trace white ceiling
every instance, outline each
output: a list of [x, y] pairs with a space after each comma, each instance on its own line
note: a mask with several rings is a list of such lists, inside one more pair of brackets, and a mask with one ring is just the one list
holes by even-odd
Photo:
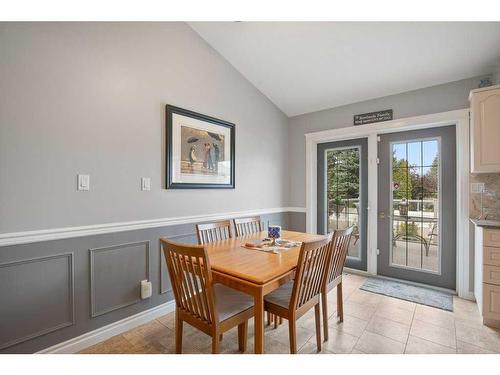
[[500, 55], [500, 22], [494, 23], [397, 23], [283, 22], [191, 22], [190, 26], [288, 116], [292, 116], [439, 84], [489, 73]]

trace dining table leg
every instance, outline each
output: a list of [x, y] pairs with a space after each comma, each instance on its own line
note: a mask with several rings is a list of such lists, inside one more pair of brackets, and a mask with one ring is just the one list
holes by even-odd
[[264, 351], [264, 303], [262, 290], [259, 290], [254, 296], [254, 305], [255, 321], [254, 346], [255, 354], [262, 354]]

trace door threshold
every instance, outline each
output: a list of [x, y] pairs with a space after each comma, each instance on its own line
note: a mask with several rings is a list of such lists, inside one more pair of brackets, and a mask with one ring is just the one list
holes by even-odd
[[400, 279], [385, 276], [379, 275], [369, 275], [372, 277], [389, 280], [398, 282], [410, 285], [416, 286], [448, 293], [453, 295], [457, 295], [457, 294], [456, 290], [449, 289], [426, 284]]

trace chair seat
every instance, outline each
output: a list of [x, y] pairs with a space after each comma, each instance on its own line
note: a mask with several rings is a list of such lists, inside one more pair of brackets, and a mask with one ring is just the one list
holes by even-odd
[[265, 302], [271, 303], [288, 309], [289, 307], [291, 297], [293, 289], [294, 283], [293, 281], [289, 281], [283, 285], [279, 288], [270, 293], [264, 297]]
[[219, 318], [219, 322], [226, 320], [254, 306], [254, 301], [253, 297], [236, 290], [220, 284], [214, 284], [215, 299], [215, 303]]

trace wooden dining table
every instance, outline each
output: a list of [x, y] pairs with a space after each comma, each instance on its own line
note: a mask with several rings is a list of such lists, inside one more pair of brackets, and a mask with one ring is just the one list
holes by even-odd
[[[255, 322], [254, 345], [255, 353], [264, 353], [264, 296], [278, 288], [285, 283], [293, 279], [299, 256], [300, 246], [276, 253], [268, 252], [244, 247], [245, 242], [267, 238], [267, 230], [259, 233], [213, 242], [206, 245], [211, 266], [214, 282], [220, 283], [250, 295], [254, 297]], [[282, 239], [303, 242], [318, 240], [325, 236], [291, 231], [282, 231]]]

